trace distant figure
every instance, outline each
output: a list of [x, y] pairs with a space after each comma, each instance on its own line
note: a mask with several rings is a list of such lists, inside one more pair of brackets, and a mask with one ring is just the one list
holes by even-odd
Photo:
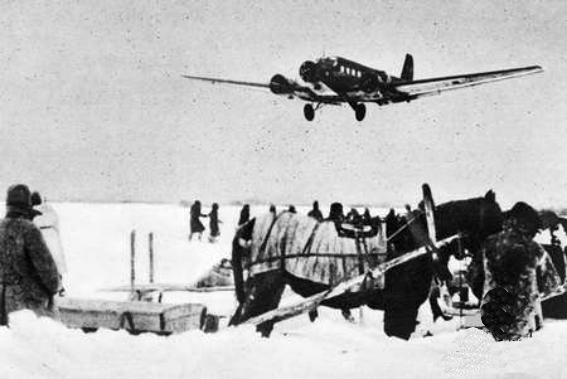
[[203, 239], [202, 238], [202, 234], [205, 228], [200, 219], [202, 217], [206, 217], [208, 216], [201, 213], [201, 204], [198, 199], [191, 207], [190, 212], [190, 233], [189, 240], [191, 241], [194, 234], [199, 234], [199, 240]]
[[351, 208], [351, 209], [347, 215], [346, 218], [346, 222], [353, 224], [357, 224], [361, 222], [362, 219], [359, 213], [355, 208]]
[[336, 202], [332, 204], [331, 204], [328, 218], [326, 220], [335, 222], [336, 223], [343, 223], [344, 221], [343, 207], [341, 203]]
[[213, 243], [217, 240], [220, 235], [219, 223], [223, 223], [222, 222], [218, 217], [218, 211], [219, 207], [217, 203], [213, 203], [212, 208], [209, 214], [208, 213], [209, 219], [210, 233], [209, 238], [209, 242]]
[[67, 272], [67, 267], [62, 245], [60, 236], [59, 219], [55, 209], [42, 198], [38, 191], [31, 194], [31, 203], [37, 213], [33, 220], [34, 224], [39, 228], [57, 266], [59, 272], [62, 277], [61, 280], [63, 283], [63, 277]]
[[288, 212], [296, 214], [294, 213], [297, 213], [296, 209], [294, 205], [290, 205], [288, 209]]
[[269, 210], [269, 212], [274, 213], [272, 214], [277, 215], [277, 210], [275, 205], [273, 204], [271, 204]]
[[242, 209], [240, 215], [239, 222], [238, 220], [238, 225], [239, 227], [246, 223], [250, 220], [250, 208], [249, 204], [245, 204]]
[[309, 211], [307, 215], [315, 219], [320, 222], [323, 220], [323, 216], [322, 213], [319, 208], [319, 204], [318, 201], [314, 201], [313, 205], [313, 209]]
[[60, 276], [56, 265], [39, 229], [30, 220], [35, 212], [31, 205], [31, 196], [28, 186], [20, 184], [9, 187], [6, 202], [6, 217], [0, 221], [0, 282], [0, 325], [8, 325], [9, 321], [8, 316], [12, 312], [28, 308], [38, 315], [49, 316], [54, 316], [54, 306], [53, 297], [60, 288]]
[[372, 223], [372, 218], [370, 212], [368, 208], [365, 208], [365, 210], [363, 214], [362, 219], [363, 224], [367, 225], [371, 225]]

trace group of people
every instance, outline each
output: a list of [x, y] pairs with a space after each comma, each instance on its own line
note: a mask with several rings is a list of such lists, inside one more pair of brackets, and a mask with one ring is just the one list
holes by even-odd
[[[318, 201], [314, 201], [312, 209], [306, 215], [313, 218], [320, 222], [325, 221], [332, 221], [340, 223], [363, 224], [369, 223], [371, 218], [370, 212], [368, 208], [366, 208], [362, 216], [354, 207], [349, 211], [345, 217], [344, 212], [343, 204], [336, 202], [331, 204], [330, 207], [328, 217], [324, 217], [322, 212], [320, 209]], [[238, 223], [239, 227], [243, 225], [250, 220], [250, 208], [249, 204], [245, 204], [241, 211]], [[293, 205], [289, 205], [286, 211], [292, 213], [297, 213], [297, 208]], [[276, 206], [272, 204], [268, 210], [276, 215], [277, 211]]]
[[37, 315], [54, 316], [55, 309], [54, 302], [55, 295], [63, 293], [63, 274], [67, 271], [60, 243], [57, 216], [51, 207], [43, 202], [41, 196], [36, 191], [32, 194], [27, 186], [23, 184], [17, 184], [9, 187], [7, 192], [5, 217], [0, 221], [0, 325], [5, 326], [9, 324], [8, 314], [25, 308], [34, 311]]
[[196, 200], [190, 208], [190, 230], [189, 241], [193, 240], [193, 235], [197, 234], [199, 240], [202, 240], [202, 235], [205, 229], [204, 225], [201, 221], [201, 218], [209, 218], [209, 242], [213, 243], [217, 241], [220, 236], [220, 229], [219, 224], [223, 223], [219, 218], [218, 211], [219, 213], [219, 205], [213, 202], [211, 210], [208, 214], [202, 214], [201, 201]]

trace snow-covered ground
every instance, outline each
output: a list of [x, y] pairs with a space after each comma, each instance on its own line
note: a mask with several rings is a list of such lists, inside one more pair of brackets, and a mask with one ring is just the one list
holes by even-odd
[[[11, 318], [11, 328], [0, 328], [0, 378], [301, 378], [430, 378], [459, 377], [524, 378], [567, 378], [567, 368], [563, 361], [563, 353], [567, 353], [567, 321], [548, 321], [544, 329], [531, 339], [515, 343], [482, 341], [471, 331], [458, 331], [459, 320], [439, 321], [432, 327], [433, 337], [421, 338], [418, 334], [408, 342], [386, 337], [382, 330], [382, 313], [365, 308], [353, 311], [356, 321], [349, 324], [337, 311], [323, 308], [316, 323], [310, 323], [306, 315], [277, 324], [271, 339], [262, 339], [251, 327], [227, 328], [213, 334], [192, 331], [168, 337], [148, 334], [133, 336], [123, 331], [100, 330], [95, 333], [86, 334], [79, 330], [70, 330], [50, 319], [38, 319], [28, 311], [14, 313]], [[153, 231], [155, 238], [156, 282], [190, 284], [222, 258], [230, 256], [230, 243], [239, 213], [239, 207], [220, 207], [222, 237], [218, 243], [209, 245], [204, 234], [203, 241], [188, 242], [188, 209], [173, 205], [125, 204], [70, 204], [53, 204], [60, 217], [62, 237], [69, 271], [65, 281], [67, 296], [91, 298], [126, 299], [127, 294], [99, 290], [109, 287], [130, 284], [130, 231], [137, 230], [137, 283], [148, 283], [148, 233]], [[215, 313], [229, 315], [236, 305], [233, 295], [227, 292], [216, 294], [166, 294], [164, 302], [202, 302]], [[252, 215], [267, 211], [267, 207], [252, 207]]]

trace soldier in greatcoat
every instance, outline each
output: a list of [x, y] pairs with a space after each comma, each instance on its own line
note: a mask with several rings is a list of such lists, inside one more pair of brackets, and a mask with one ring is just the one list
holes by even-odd
[[[532, 240], [542, 225], [538, 213], [531, 207], [525, 203], [519, 201], [508, 213], [501, 232], [488, 238], [481, 250], [483, 259], [484, 279], [483, 298], [481, 302], [481, 310], [484, 317], [483, 321], [492, 332], [497, 340], [517, 340], [531, 335], [535, 328], [533, 321], [537, 315], [540, 325], [543, 320], [539, 310], [540, 299], [551, 294], [558, 289], [561, 284], [559, 276], [550, 257], [543, 247]], [[498, 324], [497, 318], [509, 320], [503, 324]], [[495, 329], [486, 324], [494, 324]]]
[[0, 221], [0, 325], [8, 325], [8, 315], [12, 312], [24, 309], [30, 309], [38, 315], [49, 316], [54, 316], [54, 307], [53, 298], [60, 287], [60, 277], [56, 265], [39, 229], [31, 221], [35, 211], [31, 207], [30, 191], [26, 185], [19, 184], [9, 187], [6, 202], [6, 217]]

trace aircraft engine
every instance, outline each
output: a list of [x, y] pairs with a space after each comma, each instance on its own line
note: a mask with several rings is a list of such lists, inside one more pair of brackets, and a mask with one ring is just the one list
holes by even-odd
[[383, 84], [382, 78], [379, 77], [379, 75], [372, 73], [365, 73], [361, 78], [360, 83], [360, 87], [364, 92], [368, 93], [377, 92], [382, 88]]
[[292, 83], [281, 74], [277, 74], [272, 77], [269, 84], [269, 87], [272, 93], [277, 94], [288, 94], [293, 93], [293, 87]]
[[300, 66], [299, 73], [300, 77], [306, 82], [310, 83], [314, 83], [316, 80], [317, 72], [316, 67], [316, 63], [312, 61], [306, 61]]

